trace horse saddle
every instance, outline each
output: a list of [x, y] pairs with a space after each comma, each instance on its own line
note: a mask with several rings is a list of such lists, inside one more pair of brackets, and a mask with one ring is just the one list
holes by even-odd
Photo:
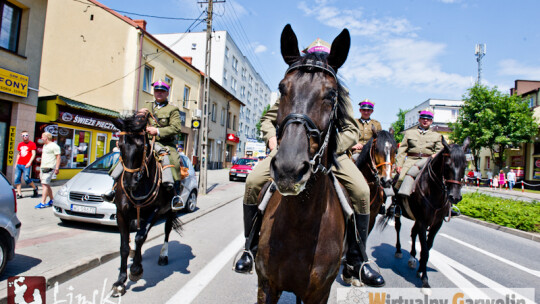
[[419, 175], [427, 163], [429, 158], [424, 158], [422, 159], [417, 161], [407, 172], [404, 179], [398, 192], [399, 195], [405, 196], [409, 196], [414, 192], [415, 184], [416, 177]]

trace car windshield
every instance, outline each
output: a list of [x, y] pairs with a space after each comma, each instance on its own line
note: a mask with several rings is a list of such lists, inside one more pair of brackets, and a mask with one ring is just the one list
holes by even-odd
[[110, 153], [97, 160], [84, 169], [85, 172], [92, 171], [108, 172], [114, 164], [118, 161], [120, 153], [116, 152], [112, 153]]
[[235, 163], [238, 165], [255, 165], [257, 161], [258, 160], [252, 159], [240, 158], [242, 159], [240, 159]]

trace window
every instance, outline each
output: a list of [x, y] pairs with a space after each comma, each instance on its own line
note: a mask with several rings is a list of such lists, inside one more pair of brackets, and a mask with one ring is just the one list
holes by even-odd
[[221, 113], [220, 122], [223, 127], [225, 123], [225, 110], [223, 107], [221, 110]]
[[535, 106], [534, 102], [534, 98], [531, 96], [529, 99], [529, 108], [533, 108]]
[[172, 97], [172, 88], [173, 90], [172, 83], [173, 81], [171, 77], [167, 75], [164, 77], [164, 81], [170, 86], [169, 95], [169, 100], [170, 100], [174, 99]]
[[237, 60], [235, 56], [233, 56], [233, 69], [238, 72], [238, 58]]
[[245, 97], [245, 86], [241, 86], [241, 90], [240, 94], [242, 98]]
[[211, 120], [214, 122], [216, 122], [216, 107], [217, 107], [216, 103], [212, 103], [211, 114]]
[[227, 114], [227, 128], [231, 128], [230, 122], [231, 114], [229, 111]]
[[3, 1], [0, 4], [1, 19], [0, 28], [0, 47], [4, 48], [13, 52], [17, 52], [18, 48], [18, 44], [20, 32], [20, 25], [22, 10], [10, 3]]
[[233, 131], [236, 131], [236, 126], [235, 128], [236, 124], [236, 115], [234, 115], [233, 118], [232, 127]]
[[225, 56], [227, 60], [229, 57], [229, 49], [227, 46], [225, 49]]
[[184, 108], [188, 108], [189, 106], [189, 102], [190, 88], [187, 86], [185, 86], [184, 89], [183, 102], [183, 106]]
[[83, 168], [89, 165], [90, 146], [92, 142], [92, 132], [80, 130], [70, 128], [58, 127], [57, 143], [61, 149], [61, 155], [60, 168]]
[[224, 70], [223, 75], [223, 85], [226, 86], [227, 84], [227, 70]]
[[231, 77], [231, 89], [235, 92], [236, 92], [237, 86], [237, 82], [235, 78], [233, 77]]
[[251, 92], [248, 92], [247, 97], [248, 104], [251, 104]]
[[196, 43], [192, 43], [191, 49], [194, 50], [196, 50], [197, 44]]
[[246, 68], [242, 68], [241, 76], [244, 81], [246, 78], [247, 70]]
[[151, 93], [151, 87], [153, 76], [153, 68], [150, 67], [146, 65], [144, 66], [143, 85], [143, 91], [150, 93]]
[[249, 78], [248, 82], [249, 86], [252, 86], [253, 81], [253, 77], [250, 75], [249, 74]]

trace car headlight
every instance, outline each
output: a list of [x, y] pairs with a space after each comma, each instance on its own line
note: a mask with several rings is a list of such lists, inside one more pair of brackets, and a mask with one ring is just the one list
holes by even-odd
[[63, 185], [57, 193], [57, 195], [66, 197], [68, 194], [68, 190], [67, 185]]
[[235, 169], [231, 169], [230, 172], [232, 173], [236, 173], [237, 170]]

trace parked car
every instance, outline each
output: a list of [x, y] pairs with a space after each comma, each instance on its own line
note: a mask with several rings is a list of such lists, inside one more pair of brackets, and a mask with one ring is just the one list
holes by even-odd
[[253, 167], [257, 164], [258, 160], [257, 158], [241, 158], [237, 160], [237, 161], [231, 168], [229, 172], [229, 180], [232, 181], [237, 179], [241, 179], [245, 180], [250, 172], [252, 171]]
[[17, 206], [16, 193], [11, 184], [4, 175], [0, 171], [0, 276], [4, 271], [8, 261], [13, 259], [15, 255], [15, 245], [19, 237], [21, 224], [16, 214], [17, 210]]
[[[63, 221], [76, 221], [116, 226], [116, 207], [114, 203], [104, 201], [101, 195], [110, 190], [113, 186], [114, 182], [108, 173], [111, 168], [118, 160], [120, 156], [118, 152], [111, 152], [98, 159], [85, 168], [66, 183], [61, 188], [55, 195], [53, 203], [53, 213]], [[192, 212], [196, 209], [197, 189], [198, 184], [193, 167], [187, 157], [182, 156], [182, 161], [189, 169], [190, 176], [183, 180], [184, 189], [181, 195], [186, 204], [184, 211], [188, 212]]]

